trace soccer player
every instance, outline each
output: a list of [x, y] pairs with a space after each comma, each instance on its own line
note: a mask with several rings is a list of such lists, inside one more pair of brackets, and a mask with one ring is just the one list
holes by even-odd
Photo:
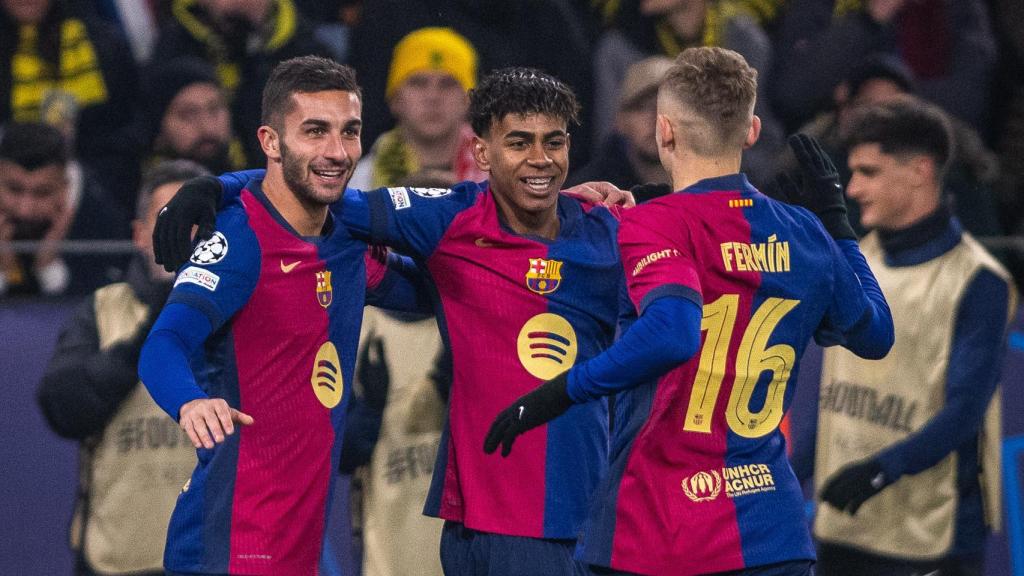
[[328, 205], [339, 198], [360, 154], [360, 93], [351, 69], [319, 57], [302, 57], [283, 62], [272, 73], [263, 94], [263, 123], [257, 135], [268, 160], [265, 178], [253, 181], [218, 213], [215, 234], [196, 248], [187, 267], [179, 272], [172, 292], [141, 352], [139, 374], [155, 401], [181, 424], [198, 450], [198, 465], [183, 489], [170, 522], [164, 560], [168, 573], [209, 574], [310, 575], [329, 565], [332, 555], [323, 553], [329, 502], [340, 453], [342, 429], [365, 295], [367, 300], [394, 305], [413, 300], [410, 285], [367, 255], [367, 244], [356, 239], [328, 213]]
[[[591, 358], [611, 344], [625, 299], [624, 278], [616, 244], [618, 222], [611, 210], [559, 193], [568, 171], [569, 123], [576, 121], [578, 105], [572, 91], [559, 80], [533, 69], [511, 68], [492, 72], [471, 92], [470, 117], [475, 134], [474, 160], [490, 177], [486, 191], [466, 182], [449, 189], [395, 187], [364, 193], [349, 191], [333, 211], [358, 236], [380, 241], [414, 257], [434, 280], [440, 326], [454, 360], [448, 424], [441, 445], [425, 513], [447, 520], [441, 539], [441, 561], [446, 574], [584, 574], [585, 567], [571, 556], [594, 487], [607, 468], [608, 427], [607, 406], [603, 401], [580, 405], [523, 440], [531, 447], [506, 460], [492, 461], [479, 450], [492, 417], [509, 402], [580, 360]], [[169, 206], [161, 237], [183, 239], [194, 220], [181, 214], [189, 203], [188, 185]], [[175, 244], [157, 240], [157, 249], [163, 259], [174, 258]], [[239, 177], [226, 176], [230, 197], [240, 184]]]
[[[523, 432], [607, 394], [621, 391], [616, 403], [623, 409], [613, 442], [609, 478], [598, 487], [576, 554], [603, 574], [693, 575], [715, 573], [773, 575], [808, 575], [815, 556], [805, 521], [802, 493], [787, 461], [784, 439], [777, 428], [791, 399], [798, 360], [812, 335], [823, 345], [842, 344], [863, 357], [882, 358], [893, 344], [892, 316], [850, 230], [835, 169], [812, 140], [797, 137], [792, 143], [806, 171], [805, 182], [816, 194], [799, 197], [818, 214], [768, 198], [753, 188], [739, 171], [741, 152], [758, 138], [759, 122], [753, 112], [757, 75], [737, 53], [719, 48], [699, 48], [683, 51], [663, 80], [658, 97], [657, 136], [661, 161], [672, 176], [675, 193], [648, 202], [624, 214], [618, 237], [629, 293], [640, 317], [610, 349], [569, 369], [513, 403], [495, 419], [483, 449], [509, 456], [514, 440]], [[536, 450], [527, 431], [514, 453]]]

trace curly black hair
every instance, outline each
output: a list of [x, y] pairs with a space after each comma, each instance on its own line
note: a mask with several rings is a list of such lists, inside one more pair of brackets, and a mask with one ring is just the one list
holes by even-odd
[[517, 67], [496, 69], [486, 75], [475, 89], [469, 91], [470, 102], [469, 113], [472, 128], [477, 135], [483, 137], [487, 135], [493, 121], [499, 121], [507, 115], [546, 114], [573, 124], [577, 124], [580, 107], [576, 97], [571, 88], [556, 78], [536, 69]]

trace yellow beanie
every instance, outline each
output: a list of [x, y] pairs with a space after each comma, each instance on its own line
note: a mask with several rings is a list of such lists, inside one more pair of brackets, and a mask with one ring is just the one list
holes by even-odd
[[452, 75], [461, 85], [467, 91], [476, 85], [477, 54], [472, 45], [463, 37], [450, 28], [429, 27], [417, 30], [404, 37], [395, 47], [387, 79], [386, 95], [389, 99], [394, 92], [410, 75], [424, 71], [443, 71]]

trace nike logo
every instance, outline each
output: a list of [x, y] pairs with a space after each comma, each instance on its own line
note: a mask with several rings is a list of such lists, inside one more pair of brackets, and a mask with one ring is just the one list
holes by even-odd
[[280, 268], [283, 273], [289, 273], [297, 266], [301, 263], [301, 260], [286, 265], [282, 259], [280, 262]]
[[497, 245], [489, 241], [482, 237], [478, 237], [473, 243], [478, 247], [484, 248], [489, 247], [493, 247]]
[[518, 408], [518, 419], [521, 420], [525, 409], [525, 406], [521, 405]]

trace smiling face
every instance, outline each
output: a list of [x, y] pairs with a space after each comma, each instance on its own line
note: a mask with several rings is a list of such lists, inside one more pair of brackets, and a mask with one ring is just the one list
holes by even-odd
[[284, 117], [279, 128], [261, 126], [259, 134], [262, 146], [270, 161], [280, 163], [284, 181], [302, 203], [317, 205], [327, 205], [339, 200], [361, 155], [361, 104], [357, 93], [341, 90], [330, 90], [310, 93], [293, 93], [292, 105]]
[[510, 226], [518, 232], [536, 232], [536, 230], [520, 230], [517, 226], [525, 225], [529, 228], [557, 223], [557, 198], [568, 172], [569, 137], [565, 120], [546, 114], [508, 114], [499, 120], [494, 120], [485, 136], [476, 140], [475, 155], [479, 168], [490, 173], [490, 186], [500, 210]]

